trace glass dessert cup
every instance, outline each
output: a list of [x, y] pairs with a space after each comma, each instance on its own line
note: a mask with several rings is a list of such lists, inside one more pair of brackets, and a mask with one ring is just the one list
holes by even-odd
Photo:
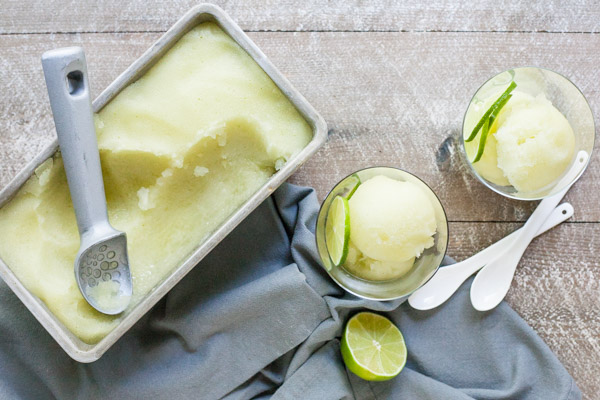
[[[448, 224], [444, 208], [438, 198], [428, 185], [415, 176], [405, 171], [391, 167], [371, 167], [356, 172], [346, 177], [336, 184], [325, 199], [318, 214], [316, 230], [316, 237], [317, 247], [322, 265], [333, 280], [345, 290], [361, 298], [384, 301], [406, 297], [423, 285], [433, 276], [441, 264], [446, 253], [448, 242]], [[432, 235], [433, 245], [423, 250], [406, 273], [399, 277], [385, 280], [369, 280], [352, 273], [344, 264], [336, 266], [331, 257], [326, 241], [326, 224], [330, 208], [334, 199], [339, 196], [347, 196], [352, 189], [357, 176], [360, 180], [361, 185], [370, 179], [379, 176], [383, 176], [401, 182], [408, 182], [416, 186], [427, 198], [431, 204], [436, 225], [435, 233]]]
[[[459, 138], [461, 155], [470, 172], [481, 182], [486, 186], [497, 193], [509, 198], [523, 200], [539, 200], [555, 194], [569, 186], [579, 178], [587, 166], [594, 145], [595, 135], [594, 119], [589, 105], [586, 99], [579, 89], [569, 80], [558, 73], [545, 69], [534, 67], [519, 67], [502, 72], [485, 82], [476, 92], [470, 102], [464, 117], [462, 131]], [[518, 91], [534, 97], [545, 97], [566, 118], [572, 129], [574, 137], [574, 146], [570, 160], [556, 179], [542, 187], [531, 191], [519, 190], [509, 183], [499, 184], [498, 179], [493, 183], [490, 172], [486, 173], [481, 164], [473, 163], [473, 146], [469, 149], [465, 139], [472, 133], [473, 129], [482, 116], [490, 106], [490, 99], [496, 99], [507, 88], [512, 80], [517, 85], [513, 94]], [[573, 165], [579, 151], [587, 151], [588, 159], [586, 165], [572, 181], [561, 179]], [[489, 148], [489, 135], [483, 155]], [[481, 137], [482, 129], [477, 136]], [[512, 109], [518, 109], [516, 104]], [[497, 168], [500, 173], [505, 172]]]

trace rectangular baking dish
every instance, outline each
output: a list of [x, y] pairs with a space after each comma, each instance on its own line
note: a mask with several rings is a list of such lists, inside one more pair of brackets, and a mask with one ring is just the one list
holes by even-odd
[[[94, 112], [98, 112], [126, 87], [137, 80], [163, 56], [183, 35], [200, 23], [210, 21], [215, 22], [253, 58], [298, 110], [313, 129], [313, 138], [301, 152], [287, 162], [282, 169], [277, 172], [246, 202], [235, 212], [204, 242], [166, 278], [149, 293], [109, 334], [96, 344], [87, 344], [74, 335], [50, 312], [44, 303], [28, 291], [0, 257], [0, 276], [69, 356], [80, 362], [92, 362], [98, 359], [132, 326], [171, 289], [246, 217], [327, 141], [327, 131], [325, 121], [306, 100], [274, 66], [233, 20], [220, 8], [210, 4], [201, 4], [191, 9], [139, 58], [131, 65], [104, 90], [93, 103]], [[26, 166], [0, 193], [0, 207], [7, 203], [34, 172], [37, 167], [59, 149], [56, 139]]]

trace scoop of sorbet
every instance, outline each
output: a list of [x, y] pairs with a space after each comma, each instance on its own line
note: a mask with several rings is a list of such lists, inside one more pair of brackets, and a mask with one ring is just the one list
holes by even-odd
[[[486, 179], [499, 185], [511, 185], [521, 193], [534, 193], [545, 188], [559, 179], [568, 167], [574, 155], [575, 139], [573, 131], [568, 121], [562, 114], [544, 95], [533, 96], [514, 90], [513, 97], [501, 111], [491, 131], [481, 160], [473, 165], [480, 175]], [[477, 150], [479, 139], [466, 144], [467, 151], [472, 159]]]
[[427, 195], [414, 183], [398, 181], [381, 175], [370, 179], [360, 185], [350, 200], [350, 208], [351, 240], [358, 249], [366, 256], [378, 261], [402, 261], [411, 259], [420, 255], [424, 249], [431, 247], [434, 243], [433, 236], [437, 229], [434, 209]]
[[568, 120], [550, 102], [543, 97], [538, 96], [531, 101], [529, 107], [514, 109], [507, 116], [496, 132], [498, 167], [503, 170], [509, 182], [520, 192], [532, 192], [543, 188], [560, 178], [571, 162], [574, 152], [574, 134]]

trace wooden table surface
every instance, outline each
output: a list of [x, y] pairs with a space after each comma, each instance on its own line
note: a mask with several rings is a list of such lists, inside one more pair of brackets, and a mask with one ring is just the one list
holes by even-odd
[[[324, 117], [331, 131], [328, 143], [292, 177], [292, 182], [315, 187], [321, 199], [338, 180], [353, 170], [372, 165], [399, 166], [422, 177], [439, 194], [449, 216], [451, 234], [449, 255], [462, 260], [519, 227], [532, 211], [536, 202], [511, 201], [495, 194], [468, 175], [459, 161], [452, 138], [460, 131], [463, 114], [472, 94], [489, 76], [514, 66], [533, 65], [550, 68], [570, 78], [587, 97], [595, 115], [600, 115], [600, 6], [593, 0], [562, 1], [558, 0], [460, 1], [438, 0], [397, 2], [389, 1], [246, 0], [216, 2], [228, 12]], [[183, 14], [197, 2], [192, 1], [138, 0], [67, 1], [0, 0], [0, 189], [55, 136], [40, 61], [43, 50], [69, 45], [82, 45], [86, 50], [94, 96], [102, 90]], [[597, 399], [600, 392], [600, 230], [600, 163], [595, 155], [584, 176], [565, 197], [575, 208], [573, 219], [533, 242], [521, 262], [507, 300], [556, 353], [588, 399]]]

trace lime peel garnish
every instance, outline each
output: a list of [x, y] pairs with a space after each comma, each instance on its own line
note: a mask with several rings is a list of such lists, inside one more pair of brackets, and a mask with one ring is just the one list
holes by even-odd
[[474, 163], [480, 160], [483, 154], [483, 152], [489, 131], [490, 121], [490, 119], [486, 119], [483, 125], [481, 138], [480, 139], [476, 156], [475, 157], [472, 162], [473, 163]]
[[[469, 142], [474, 140], [480, 130], [483, 126], [486, 121], [489, 120], [491, 114], [494, 113], [497, 115], [496, 111], [500, 111], [500, 110], [506, 103], [510, 98], [510, 94], [518, 85], [512, 80], [508, 87], [504, 92], [492, 105], [483, 115], [475, 127], [470, 135], [464, 142]], [[491, 127], [491, 122], [488, 126]]]
[[354, 186], [351, 187], [348, 192], [345, 196], [346, 199], [349, 200], [360, 185], [362, 183], [359, 176], [355, 173], [356, 174], [352, 174], [349, 178], [354, 180]]
[[477, 154], [473, 160], [472, 163], [478, 162], [482, 157], [488, 135], [491, 128], [496, 118], [500, 111], [509, 100], [513, 96], [509, 93], [497, 106], [491, 113], [488, 118], [483, 125], [481, 138], [479, 142]]

